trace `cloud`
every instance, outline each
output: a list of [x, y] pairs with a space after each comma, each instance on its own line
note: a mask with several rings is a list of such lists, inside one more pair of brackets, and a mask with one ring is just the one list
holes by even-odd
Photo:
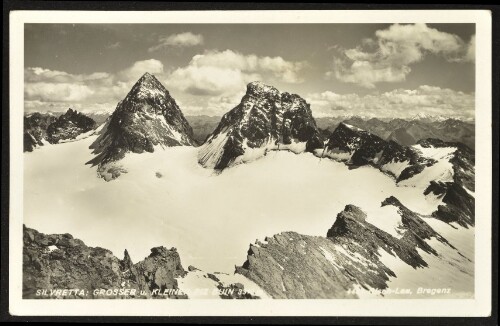
[[38, 67], [29, 67], [25, 69], [24, 78], [25, 76], [25, 82], [44, 82], [61, 83], [82, 82], [105, 79], [110, 77], [110, 74], [103, 72], [97, 72], [90, 74], [70, 74], [66, 72], [46, 69]]
[[152, 74], [163, 74], [164, 70], [164, 67], [161, 61], [154, 59], [150, 59], [148, 60], [144, 60], [135, 62], [132, 66], [122, 71], [117, 74], [118, 78], [123, 81], [135, 81], [141, 77], [146, 71]]
[[183, 32], [185, 33], [174, 34], [167, 37], [160, 37], [157, 44], [149, 48], [147, 52], [152, 52], [160, 50], [165, 48], [172, 47], [190, 47], [203, 44], [204, 40], [203, 36], [199, 34], [194, 34], [190, 32]]
[[106, 46], [107, 49], [116, 49], [121, 47], [121, 43], [118, 41], [114, 43], [112, 43]]
[[41, 101], [68, 102], [75, 102], [85, 100], [93, 94], [93, 90], [85, 85], [62, 83], [51, 83], [37, 82], [28, 84], [25, 88], [25, 96], [29, 98], [39, 99]]
[[425, 56], [429, 54], [441, 56], [450, 62], [474, 62], [474, 36], [469, 45], [456, 35], [440, 31], [425, 24], [411, 24], [405, 25], [395, 24], [386, 29], [375, 31], [375, 39], [364, 39], [361, 45], [350, 49], [345, 49], [338, 47], [333, 47], [337, 54], [333, 59], [333, 70], [326, 72], [326, 77], [335, 78], [343, 82], [356, 84], [368, 88], [374, 88], [376, 83], [385, 82], [403, 82], [411, 71], [410, 66], [423, 60]]
[[289, 83], [299, 83], [303, 81], [300, 76], [300, 72], [305, 68], [306, 64], [302, 62], [293, 62], [287, 61], [280, 57], [260, 57], [253, 54], [246, 55], [230, 50], [223, 51], [208, 51], [202, 54], [195, 55], [191, 60], [187, 66], [179, 68], [173, 71], [167, 79], [167, 85], [171, 86], [193, 95], [222, 95], [244, 89], [246, 84], [252, 81], [268, 77]]
[[464, 60], [470, 62], [475, 62], [475, 46], [476, 48], [475, 39], [475, 34], [471, 39], [468, 45], [467, 51], [465, 56]]
[[360, 115], [369, 117], [404, 118], [412, 117], [421, 112], [432, 115], [439, 115], [451, 117], [473, 118], [475, 110], [475, 97], [474, 93], [466, 93], [449, 89], [425, 85], [423, 85], [414, 90], [396, 89], [389, 92], [368, 94], [363, 96], [356, 94], [339, 94], [329, 91], [321, 93], [312, 93], [306, 96], [307, 101], [311, 104], [311, 108], [315, 117], [328, 116], [355, 115]]
[[62, 71], [52, 70], [39, 67], [29, 67], [25, 69], [24, 74], [25, 83], [24, 88], [25, 110], [64, 110], [70, 107], [79, 109], [100, 110], [107, 106], [111, 111], [115, 107], [117, 102], [125, 96], [135, 82], [146, 72], [150, 72], [160, 78], [164, 78], [164, 66], [159, 60], [150, 59], [135, 62], [131, 66], [116, 73], [97, 72], [89, 74], [73, 74]]
[[237, 106], [246, 92], [242, 91], [229, 95], [214, 96], [200, 97], [187, 97], [184, 101], [176, 100], [185, 115], [198, 115], [221, 116]]

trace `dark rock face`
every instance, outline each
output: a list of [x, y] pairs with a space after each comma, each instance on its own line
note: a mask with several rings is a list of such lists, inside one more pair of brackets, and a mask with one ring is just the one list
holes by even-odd
[[[222, 170], [232, 164], [245, 161], [245, 154], [255, 149], [263, 149], [263, 156], [267, 150], [277, 150], [284, 149], [298, 152], [306, 150], [310, 151], [323, 146], [319, 138], [319, 133], [308, 103], [297, 94], [281, 93], [274, 87], [265, 85], [259, 82], [254, 82], [247, 85], [247, 91], [240, 104], [223, 116], [221, 121], [215, 130], [207, 139], [200, 149], [199, 163], [206, 167]], [[304, 148], [298, 149], [292, 146], [295, 143], [304, 143]], [[252, 154], [252, 159], [256, 158]]]
[[373, 161], [378, 153], [383, 150], [386, 145], [385, 141], [379, 137], [360, 129], [344, 123], [340, 123], [339, 125], [331, 135], [325, 148], [325, 152], [329, 149], [335, 149], [352, 154], [349, 162], [357, 166], [365, 165]]
[[177, 280], [174, 278], [182, 276], [186, 273], [182, 267], [179, 255], [174, 247], [170, 250], [164, 247], [156, 247], [151, 249], [151, 254], [142, 261], [136, 264], [131, 270], [131, 271], [135, 270], [138, 276], [138, 283], [144, 286], [152, 291], [156, 289], [160, 290], [162, 292], [168, 289], [177, 289], [178, 287]]
[[47, 134], [47, 141], [52, 144], [56, 144], [64, 140], [70, 140], [74, 139], [81, 134], [88, 132], [96, 128], [98, 126], [94, 120], [79, 112], [70, 108], [66, 113], [60, 116], [52, 123], [48, 127], [46, 132]]
[[427, 263], [418, 252], [417, 248], [434, 255], [438, 253], [425, 241], [434, 237], [448, 245], [447, 241], [436, 232], [417, 214], [406, 208], [395, 197], [389, 197], [381, 204], [396, 206], [401, 217], [401, 238], [397, 238], [367, 222], [365, 212], [353, 205], [347, 205], [343, 211], [338, 214], [334, 224], [327, 232], [327, 237], [318, 237], [302, 235], [292, 232], [285, 232], [266, 239], [266, 243], [257, 242], [256, 245], [250, 245], [247, 260], [242, 266], [236, 268], [236, 272], [250, 278], [274, 298], [351, 298], [357, 295], [349, 291], [355, 286], [366, 288], [385, 289], [390, 276], [395, 277], [395, 273], [381, 262], [379, 251], [383, 250], [414, 268], [428, 267]]
[[37, 146], [43, 146], [42, 140], [47, 138], [47, 129], [57, 118], [56, 116], [49, 114], [42, 114], [37, 112], [24, 117], [24, 152], [30, 152], [34, 150]]
[[[194, 145], [193, 131], [177, 104], [166, 89], [153, 75], [146, 73], [135, 84], [124, 100], [118, 103], [117, 107], [107, 122], [101, 134], [90, 147], [97, 156], [87, 164], [99, 165], [100, 174], [111, 173], [105, 164], [117, 161], [123, 158], [127, 152], [140, 153], [154, 151], [154, 146], [160, 145], [169, 147], [173, 146]], [[113, 178], [119, 175], [117, 172]]]
[[442, 201], [447, 205], [440, 205], [437, 211], [433, 213], [434, 217], [448, 223], [455, 222], [464, 227], [475, 226], [475, 199], [473, 195], [466, 190], [475, 191], [475, 152], [462, 143], [454, 143], [444, 142], [438, 139], [428, 139], [417, 142], [423, 147], [433, 147], [437, 148], [448, 147], [455, 147], [457, 148], [453, 156], [450, 160], [453, 168], [453, 182], [432, 182], [426, 190], [424, 194], [432, 193], [438, 196], [442, 196]]
[[444, 195], [442, 201], [447, 205], [439, 205], [438, 210], [432, 213], [432, 216], [443, 221], [448, 223], [455, 222], [463, 227], [474, 226], [475, 224], [475, 198], [462, 187], [458, 184], [454, 182], [450, 182], [446, 183], [439, 183], [438, 187], [435, 183], [430, 185], [426, 190], [426, 194], [431, 192], [437, 195]]
[[[438, 162], [437, 160], [423, 155], [420, 148], [403, 146], [393, 141], [385, 141], [379, 137], [353, 126], [341, 122], [332, 134], [321, 155], [344, 161], [349, 165], [358, 166], [369, 164], [394, 177], [397, 183], [401, 182], [421, 173], [425, 173], [425, 169], [432, 166]], [[433, 216], [448, 223], [455, 222], [465, 227], [474, 224], [474, 197], [467, 190], [474, 191], [475, 177], [475, 152], [462, 143], [452, 142], [447, 142], [437, 139], [430, 138], [418, 141], [417, 145], [426, 148], [436, 149], [443, 148], [456, 148], [449, 159], [452, 168], [453, 182], [444, 182], [432, 180], [425, 191], [424, 195], [434, 194], [447, 205], [440, 205]], [[387, 167], [394, 164], [404, 164], [399, 172]]]
[[453, 166], [454, 176], [454, 182], [472, 191], [475, 191], [475, 151], [462, 143], [456, 142], [447, 142], [437, 139], [430, 138], [428, 139], [421, 140], [416, 144], [418, 144], [425, 148], [434, 147], [434, 148], [455, 147], [456, 149], [453, 156], [450, 160]]
[[[162, 247], [152, 248], [150, 256], [134, 265], [125, 249], [124, 260], [117, 259], [109, 250], [97, 247], [93, 248], [85, 245], [81, 240], [73, 238], [71, 234], [60, 234], [46, 235], [29, 228], [23, 227], [23, 298], [27, 299], [36, 298], [49, 298], [46, 296], [37, 296], [35, 291], [43, 289], [49, 290], [64, 289], [78, 289], [84, 291], [73, 293], [53, 293], [50, 298], [147, 298], [156, 297], [155, 291], [174, 290], [178, 288], [176, 277], [183, 276], [185, 272], [181, 264], [180, 258], [175, 248], [169, 249]], [[105, 294], [93, 291], [98, 290], [116, 290], [128, 288], [129, 292]], [[184, 298], [187, 296], [174, 294], [161, 297]]]
[[323, 154], [335, 158], [337, 153], [346, 153], [349, 157], [348, 159], [344, 158], [348, 164], [355, 166], [361, 166], [369, 164], [376, 166], [380, 168], [384, 165], [390, 163], [408, 162], [408, 167], [403, 170], [399, 175], [395, 175], [388, 171], [384, 171], [394, 176], [397, 182], [407, 179], [421, 172], [426, 166], [430, 166], [436, 162], [434, 160], [422, 157], [410, 147], [403, 146], [393, 141], [386, 141], [379, 137], [371, 133], [353, 126], [341, 122], [331, 135], [325, 147]]
[[[315, 237], [303, 235], [293, 232], [283, 232], [283, 233], [266, 238], [267, 243], [258, 242], [248, 250], [247, 261], [241, 266], [236, 268], [236, 272], [245, 276], [253, 281], [263, 289], [271, 296], [278, 299], [293, 298], [355, 298], [356, 296], [347, 292], [353, 284], [348, 274], [332, 266], [332, 261], [336, 261], [339, 266], [351, 261], [350, 257], [338, 255], [334, 243], [323, 237]], [[330, 257], [331, 261], [324, 256]]]

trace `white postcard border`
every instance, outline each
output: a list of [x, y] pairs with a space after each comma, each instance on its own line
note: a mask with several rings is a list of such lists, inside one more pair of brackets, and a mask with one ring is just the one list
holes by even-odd
[[[120, 11], [14, 11], [10, 13], [10, 161], [9, 264], [9, 311], [13, 315], [74, 316], [286, 316], [489, 316], [491, 312], [491, 270], [492, 240], [491, 236], [492, 174], [491, 112], [492, 98], [491, 88], [492, 76], [491, 72], [492, 66], [491, 12], [486, 10], [369, 10], [313, 11]], [[23, 133], [24, 55], [24, 23], [172, 23], [231, 23], [235, 24], [284, 23], [418, 23], [476, 23], [476, 156], [475, 299], [417, 299], [311, 300], [121, 300], [94, 299], [90, 300], [32, 300], [22, 299], [22, 243], [23, 205]]]

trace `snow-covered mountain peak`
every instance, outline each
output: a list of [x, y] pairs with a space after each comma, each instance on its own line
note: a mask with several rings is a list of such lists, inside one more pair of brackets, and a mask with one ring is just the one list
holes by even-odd
[[410, 120], [413, 121], [424, 120], [436, 122], [441, 122], [446, 120], [450, 118], [440, 115], [435, 115], [429, 114], [422, 112], [420, 112], [412, 117]]
[[270, 150], [288, 150], [298, 153], [323, 147], [319, 137], [319, 133], [309, 105], [303, 98], [295, 94], [281, 93], [275, 88], [260, 82], [254, 82], [247, 85], [247, 92], [238, 105], [223, 116], [219, 125], [200, 148], [199, 155], [199, 163], [205, 167], [222, 170], [228, 166], [251, 161], [263, 156]]
[[247, 86], [247, 90], [246, 95], [255, 96], [255, 97], [266, 96], [276, 97], [280, 95], [280, 92], [275, 87], [268, 85], [267, 85], [260, 81], [256, 81], [249, 83]]
[[153, 75], [147, 72], [134, 84], [134, 85], [128, 94], [127, 93], [126, 99], [130, 99], [135, 98], [139, 99], [154, 98], [170, 97], [168, 90], [164, 87], [162, 83]]
[[112, 167], [109, 163], [118, 161], [124, 157], [127, 152], [139, 153], [148, 152], [154, 152], [155, 146], [169, 147], [173, 146], [194, 145], [193, 133], [192, 129], [175, 101], [170, 95], [165, 87], [151, 74], [145, 73], [134, 85], [124, 100], [120, 101], [104, 127], [101, 134], [90, 147], [94, 149], [93, 153], [98, 155], [88, 163], [99, 166], [99, 174], [107, 179], [116, 178], [120, 173], [120, 169]]
[[346, 123], [344, 122], [342, 122], [338, 125], [340, 126], [341, 124], [341, 126], [349, 129], [353, 131], [359, 132], [363, 132], [367, 133], [368, 132], [362, 129]]

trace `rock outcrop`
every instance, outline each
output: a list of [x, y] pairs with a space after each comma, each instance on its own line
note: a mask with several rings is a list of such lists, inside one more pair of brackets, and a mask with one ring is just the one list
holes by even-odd
[[473, 193], [475, 189], [475, 155], [473, 150], [461, 143], [449, 143], [436, 139], [427, 139], [417, 143], [424, 148], [447, 148], [452, 147], [456, 148], [452, 158], [448, 161], [452, 164], [453, 174], [452, 180], [446, 182], [436, 181], [432, 181], [423, 194], [427, 195], [431, 193], [442, 198], [443, 205], [438, 205], [438, 210], [433, 213], [433, 216], [448, 223], [454, 222], [464, 227], [475, 225], [475, 198]]
[[122, 260], [113, 255], [111, 251], [98, 247], [90, 247], [78, 239], [69, 234], [56, 234], [48, 235], [40, 233], [33, 229], [23, 227], [23, 299], [40, 298], [143, 298], [186, 298], [186, 294], [179, 293], [176, 278], [182, 276], [186, 273], [182, 266], [179, 255], [175, 248], [156, 247], [151, 249], [151, 254], [142, 261], [134, 265], [126, 249]]
[[395, 272], [385, 265], [379, 252], [384, 251], [388, 254], [396, 257], [404, 263], [414, 268], [424, 268], [429, 266], [417, 249], [435, 256], [439, 254], [426, 241], [434, 238], [453, 249], [451, 245], [417, 214], [408, 209], [392, 196], [382, 202], [383, 206], [391, 205], [397, 208], [401, 218], [400, 237], [396, 237], [367, 222], [367, 216], [361, 209], [353, 205], [347, 205], [343, 211], [338, 214], [333, 225], [328, 231], [325, 237], [303, 235], [293, 232], [285, 232], [266, 238], [264, 242], [258, 241], [249, 248], [247, 259], [242, 266], [236, 268], [236, 272], [246, 276], [257, 284], [274, 298], [357, 298], [357, 289], [386, 289], [389, 277], [396, 277]]
[[94, 120], [79, 112], [70, 108], [64, 114], [60, 116], [52, 123], [48, 127], [46, 132], [47, 136], [47, 141], [52, 144], [56, 144], [64, 141], [75, 140], [80, 135], [88, 132], [96, 128], [97, 124]]
[[419, 187], [425, 189], [422, 193], [426, 196], [432, 194], [444, 203], [433, 215], [437, 218], [449, 223], [454, 222], [466, 227], [474, 224], [474, 198], [473, 194], [475, 181], [475, 152], [462, 143], [452, 142], [446, 142], [431, 138], [418, 141], [416, 145], [410, 146], [404, 146], [392, 141], [386, 141], [371, 133], [345, 123], [340, 123], [330, 137], [324, 149], [315, 151], [316, 155], [344, 162], [352, 167], [371, 165], [394, 178], [398, 185], [403, 186]]
[[306, 151], [312, 151], [323, 146], [319, 138], [319, 133], [308, 103], [297, 94], [281, 93], [275, 88], [259, 82], [253, 82], [247, 85], [247, 90], [239, 105], [224, 115], [219, 125], [200, 148], [199, 153], [199, 163], [204, 167], [222, 170], [229, 166], [254, 160], [265, 155], [269, 150], [288, 150], [298, 153]]
[[436, 161], [430, 158], [424, 157], [410, 147], [400, 145], [392, 141], [386, 141], [379, 137], [369, 132], [345, 123], [340, 123], [339, 125], [331, 135], [324, 149], [320, 155], [329, 157], [333, 159], [345, 162], [350, 165], [356, 167], [370, 164], [379, 168], [384, 172], [393, 176], [397, 182], [410, 178], [416, 174], [420, 173], [425, 167], [433, 165]]
[[24, 116], [24, 152], [30, 152], [34, 150], [37, 146], [43, 146], [43, 142], [46, 138], [47, 132], [46, 134], [47, 129], [57, 118], [57, 116], [50, 114], [43, 114], [37, 112]]

